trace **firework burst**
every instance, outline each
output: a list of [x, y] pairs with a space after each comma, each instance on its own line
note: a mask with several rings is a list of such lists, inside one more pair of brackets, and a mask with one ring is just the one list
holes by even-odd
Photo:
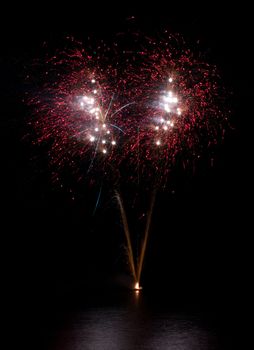
[[135, 34], [131, 40], [132, 50], [123, 50], [122, 45], [113, 44], [111, 48], [102, 42], [96, 49], [85, 50], [80, 43], [72, 42], [73, 48], [60, 52], [52, 58], [47, 60], [43, 78], [45, 82], [39, 93], [29, 101], [35, 106], [36, 111], [33, 123], [37, 131], [39, 144], [45, 141], [52, 145], [49, 151], [50, 162], [59, 170], [67, 165], [82, 176], [91, 170], [109, 173], [106, 169], [118, 169], [119, 165], [127, 166], [129, 175], [125, 177], [134, 181], [139, 177], [156, 179], [157, 184], [165, 182], [168, 174], [179, 155], [186, 160], [198, 158], [201, 151], [216, 142], [218, 131], [223, 129], [223, 95], [219, 82], [219, 77], [215, 67], [203, 62], [198, 55], [194, 55], [186, 46], [182, 39], [164, 33], [163, 38], [153, 39]]
[[29, 103], [34, 106], [35, 111], [31, 122], [37, 133], [36, 142], [50, 145], [48, 153], [53, 172], [59, 174], [61, 170], [67, 167], [80, 178], [89, 173], [110, 173], [122, 159], [122, 153], [117, 150], [120, 145], [123, 149], [124, 135], [128, 135], [128, 131], [126, 119], [126, 109], [132, 103], [123, 98], [119, 97], [122, 82], [117, 75], [117, 71], [106, 62], [101, 63], [101, 57], [97, 55], [92, 56], [75, 42], [75, 48], [59, 53], [44, 63], [43, 72], [39, 79], [44, 81], [33, 97], [29, 96]]
[[128, 152], [129, 160], [133, 167], [133, 178], [136, 173], [136, 178], [141, 176], [144, 180], [149, 177], [149, 182], [153, 178], [158, 185], [164, 184], [167, 180], [169, 172], [180, 157], [183, 162], [199, 159], [202, 149], [206, 149], [217, 143], [224, 131], [226, 109], [224, 105], [225, 96], [216, 67], [204, 62], [199, 55], [195, 55], [187, 48], [183, 40], [164, 33], [163, 38], [154, 39], [135, 36], [137, 50], [133, 52], [127, 76], [133, 94], [132, 99], [136, 101], [136, 110], [135, 117], [132, 121], [132, 138], [130, 139]]
[[203, 150], [216, 143], [224, 131], [225, 110], [224, 103], [225, 93], [221, 86], [219, 76], [215, 67], [206, 63], [200, 58], [200, 54], [193, 54], [180, 37], [170, 35], [166, 32], [159, 38], [148, 38], [138, 34], [130, 34], [131, 38], [123, 36], [123, 40], [118, 37], [119, 43], [115, 42], [110, 46], [102, 42], [94, 47], [76, 42], [72, 39], [69, 48], [58, 52], [40, 65], [40, 76], [37, 75], [37, 81], [42, 81], [38, 89], [30, 99], [29, 103], [33, 105], [35, 112], [31, 121], [37, 132], [36, 143], [48, 143], [50, 163], [54, 166], [54, 172], [59, 174], [63, 168], [68, 167], [81, 178], [86, 174], [105, 175], [108, 179], [113, 174], [125, 174], [122, 178], [135, 183], [137, 179], [152, 181], [158, 185], [165, 184], [169, 173], [179, 158], [184, 163], [198, 159]]

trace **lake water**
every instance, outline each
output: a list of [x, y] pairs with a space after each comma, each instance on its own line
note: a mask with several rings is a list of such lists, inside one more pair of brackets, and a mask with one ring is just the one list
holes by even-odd
[[83, 305], [77, 304], [73, 307], [57, 311], [43, 322], [40, 332], [40, 337], [43, 343], [43, 348], [50, 350], [75, 350], [98, 349], [108, 350], [135, 349], [205, 350], [231, 349], [228, 331], [224, 326], [219, 317], [212, 311], [205, 311], [200, 308], [181, 306], [174, 306], [174, 303], [162, 299], [157, 295], [148, 297], [141, 293], [130, 292], [123, 295], [111, 295], [110, 299], [105, 296], [99, 299], [95, 296], [85, 297], [86, 301]]

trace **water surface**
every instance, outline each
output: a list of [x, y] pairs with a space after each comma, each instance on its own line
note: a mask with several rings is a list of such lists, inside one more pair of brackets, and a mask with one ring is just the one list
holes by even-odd
[[50, 320], [46, 320], [41, 329], [41, 335], [44, 345], [44, 349], [55, 350], [75, 350], [98, 349], [108, 350], [123, 349], [159, 349], [182, 350], [209, 350], [230, 349], [230, 344], [225, 341], [227, 337], [223, 328], [216, 319], [216, 315], [212, 312], [203, 311], [198, 308], [175, 307], [170, 303], [157, 295], [148, 297], [140, 293], [139, 295], [134, 292], [122, 294], [112, 294], [109, 299], [107, 296], [100, 297], [94, 296], [90, 297], [86, 296], [86, 303], [64, 310], [58, 310]]

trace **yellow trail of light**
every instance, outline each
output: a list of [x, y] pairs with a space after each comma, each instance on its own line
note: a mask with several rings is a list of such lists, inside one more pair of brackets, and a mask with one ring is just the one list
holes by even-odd
[[129, 229], [127, 220], [126, 213], [124, 209], [123, 203], [119, 193], [117, 192], [116, 191], [116, 196], [120, 209], [125, 234], [127, 243], [128, 254], [129, 262], [131, 270], [133, 276], [135, 281], [137, 281], [137, 278], [135, 266], [133, 255], [132, 247], [131, 242]]
[[144, 239], [141, 248], [140, 258], [139, 259], [138, 264], [137, 281], [139, 282], [140, 280], [143, 266], [145, 253], [146, 252], [147, 244], [150, 228], [151, 220], [154, 206], [156, 194], [156, 191], [154, 191], [151, 200], [151, 202], [148, 214], [145, 232]]

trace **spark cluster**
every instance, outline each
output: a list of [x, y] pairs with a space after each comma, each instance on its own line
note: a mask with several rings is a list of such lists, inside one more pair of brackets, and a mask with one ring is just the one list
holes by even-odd
[[[159, 117], [155, 118], [154, 123], [154, 128], [156, 137], [155, 138], [155, 144], [160, 147], [163, 142], [164, 138], [167, 138], [167, 134], [171, 132], [181, 115], [181, 109], [179, 106], [179, 100], [172, 90], [168, 90], [163, 93], [159, 102], [158, 103], [158, 107], [162, 110]], [[171, 77], [167, 80], [171, 83], [174, 81]]]
[[[86, 136], [90, 143], [95, 145], [99, 152], [106, 154], [111, 148], [116, 146], [116, 141], [113, 135], [112, 126], [107, 124], [107, 117], [109, 110], [109, 108], [106, 112], [100, 102], [101, 98], [102, 100], [101, 93], [102, 93], [100, 87], [94, 87], [93, 92], [92, 90], [93, 96], [86, 95], [78, 97], [79, 103], [79, 107], [81, 111], [85, 114], [89, 114], [92, 118], [92, 122], [90, 127], [86, 132]], [[96, 80], [92, 78], [91, 83], [95, 85]]]

